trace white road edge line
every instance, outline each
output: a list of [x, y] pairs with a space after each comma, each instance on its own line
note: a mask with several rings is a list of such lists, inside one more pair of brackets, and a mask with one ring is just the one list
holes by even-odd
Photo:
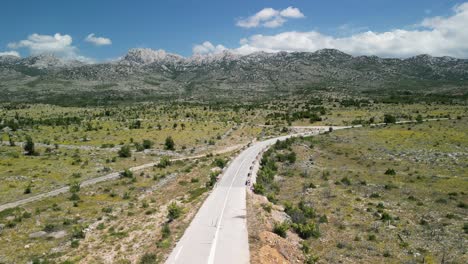
[[246, 159], [247, 158], [244, 158], [239, 167], [229, 187], [227, 195], [226, 195], [222, 210], [220, 216], [216, 225], [216, 230], [215, 235], [213, 239], [212, 245], [210, 249], [210, 252], [207, 264], [213, 264], [214, 262], [215, 253], [219, 231], [225, 208], [226, 208], [227, 202], [234, 182], [240, 170]]
[[178, 251], [174, 259], [174, 261], [178, 261], [177, 260], [182, 250], [183, 246], [183, 244]]

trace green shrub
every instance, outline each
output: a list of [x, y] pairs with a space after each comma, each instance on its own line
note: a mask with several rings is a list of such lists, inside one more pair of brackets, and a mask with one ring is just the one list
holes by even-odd
[[133, 172], [128, 169], [125, 169], [124, 171], [120, 173], [121, 177], [128, 178], [132, 178], [133, 176]]
[[31, 136], [27, 135], [26, 137], [26, 141], [23, 147], [26, 153], [26, 155], [34, 155], [36, 154], [35, 149], [35, 145]]
[[292, 227], [299, 236], [304, 239], [307, 239], [311, 237], [318, 238], [320, 235], [319, 228], [318, 230], [318, 225], [316, 225], [312, 222], [309, 222], [305, 224], [298, 224], [294, 223], [293, 222]]
[[80, 199], [78, 193], [80, 190], [81, 186], [79, 182], [73, 182], [69, 185], [69, 189], [72, 194], [70, 198], [71, 201], [79, 201]]
[[173, 202], [169, 205], [168, 210], [168, 217], [169, 221], [171, 221], [175, 219], [179, 218], [182, 213], [182, 209], [181, 207], [176, 204], [178, 203]]
[[384, 212], [381, 217], [380, 220], [385, 221], [389, 221], [393, 220], [393, 217], [389, 214], [386, 212]]
[[151, 253], [145, 253], [140, 259], [138, 263], [141, 264], [154, 264], [158, 263], [157, 256], [155, 254]]
[[261, 195], [264, 195], [265, 194], [265, 190], [264, 186], [260, 183], [256, 183], [253, 185], [254, 189], [254, 193]]
[[166, 167], [171, 165], [171, 161], [170, 161], [169, 157], [165, 156], [163, 156], [157, 166], [159, 168], [166, 168]]
[[422, 123], [423, 122], [423, 118], [419, 113], [416, 118], [416, 122], [418, 123]]
[[48, 232], [48, 233], [51, 232], [55, 231], [56, 226], [53, 224], [46, 224], [44, 228], [43, 227], [43, 231]]
[[208, 188], [212, 188], [215, 184], [217, 182], [217, 178], [219, 174], [218, 172], [213, 172], [210, 174], [210, 178], [209, 180], [206, 184], [207, 189]]
[[98, 224], [97, 229], [97, 230], [101, 230], [105, 229], [105, 224], [101, 222], [101, 223]]
[[155, 144], [150, 140], [146, 139], [144, 141], [143, 139], [142, 145], [144, 149], [148, 149], [153, 148], [151, 147]]
[[269, 213], [271, 213], [272, 209], [272, 207], [270, 203], [262, 203], [261, 205], [264, 210]]
[[274, 225], [273, 230], [274, 233], [284, 238], [286, 238], [287, 234], [287, 232], [289, 229], [289, 224], [286, 222], [280, 223], [276, 222]]
[[169, 226], [166, 222], [166, 224], [164, 224], [161, 232], [162, 234], [162, 238], [165, 239], [169, 237], [171, 233], [171, 231]]
[[119, 157], [126, 158], [131, 157], [132, 155], [130, 147], [127, 145], [123, 145], [125, 146], [122, 146], [118, 152]]
[[390, 124], [395, 123], [396, 123], [396, 117], [390, 114], [384, 114], [384, 123]]
[[351, 186], [351, 182], [349, 178], [348, 177], [344, 177], [341, 179], [341, 183], [342, 183], [349, 186], [350, 184]]
[[140, 152], [144, 150], [145, 149], [142, 144], [138, 143], [136, 143], [134, 144], [137, 152]]
[[84, 228], [81, 226], [77, 225], [73, 227], [72, 234], [72, 238], [78, 239], [82, 239], [85, 238]]
[[31, 184], [29, 184], [25, 189], [23, 193], [26, 194], [30, 194], [31, 192]]
[[78, 248], [79, 246], [79, 240], [75, 239], [74, 238], [71, 242], [71, 247], [74, 248]]
[[214, 165], [220, 168], [224, 168], [227, 162], [225, 162], [227, 161], [221, 158], [216, 158], [213, 163], [214, 163]]
[[175, 143], [171, 136], [168, 136], [165, 141], [165, 142], [164, 146], [166, 150], [175, 150]]
[[319, 258], [320, 257], [312, 256], [307, 256], [305, 262], [305, 264], [313, 264], [317, 263], [317, 262]]

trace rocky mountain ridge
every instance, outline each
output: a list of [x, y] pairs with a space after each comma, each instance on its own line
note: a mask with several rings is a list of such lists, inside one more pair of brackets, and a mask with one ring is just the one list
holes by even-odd
[[195, 97], [204, 96], [234, 96], [238, 94], [270, 94], [277, 95], [283, 92], [293, 92], [299, 89], [338, 87], [351, 91], [380, 90], [392, 90], [437, 89], [449, 86], [466, 91], [468, 80], [468, 60], [449, 57], [433, 57], [426, 54], [404, 59], [394, 58], [380, 58], [376, 56], [353, 56], [337, 50], [327, 49], [311, 52], [285, 52], [271, 53], [259, 52], [246, 55], [241, 55], [226, 51], [217, 54], [199, 55], [184, 57], [161, 50], [141, 49], [133, 49], [117, 61], [94, 64], [86, 64], [76, 61], [64, 61], [50, 55], [21, 58], [6, 56], [0, 57], [0, 93], [15, 96], [21, 92], [39, 93], [45, 98], [58, 92], [62, 94], [84, 92], [93, 94], [106, 92], [115, 96], [128, 93], [139, 95], [145, 94], [153, 96], [172, 95]]

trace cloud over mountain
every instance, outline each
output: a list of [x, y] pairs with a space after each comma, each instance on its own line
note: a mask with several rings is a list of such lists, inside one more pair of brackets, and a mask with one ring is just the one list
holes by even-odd
[[201, 44], [195, 45], [192, 50], [194, 54], [216, 54], [221, 52], [225, 50], [227, 50], [227, 48], [222, 45], [218, 45], [214, 46], [211, 42], [207, 41], [206, 41]]
[[[468, 31], [466, 27], [468, 23], [468, 3], [464, 3], [453, 8], [453, 14], [446, 17], [428, 17], [416, 25], [407, 26], [411, 29], [395, 29], [384, 32], [365, 31], [342, 37], [338, 37], [321, 33], [317, 31], [288, 31], [273, 35], [256, 34], [240, 40], [240, 47], [231, 49], [234, 53], [245, 54], [261, 51], [269, 52], [290, 51], [306, 51], [311, 52], [326, 48], [337, 49], [355, 55], [375, 55], [385, 57], [408, 57], [420, 54], [429, 54], [435, 56], [450, 56], [464, 58], [468, 58]], [[239, 21], [238, 25], [243, 27], [274, 26], [285, 23], [277, 20], [284, 17], [302, 17], [300, 11], [293, 8], [288, 8], [282, 11], [266, 8], [251, 17]]]
[[278, 10], [271, 8], [265, 8], [261, 10], [255, 14], [251, 16], [237, 21], [236, 25], [240, 27], [247, 28], [262, 27], [275, 28], [281, 26], [286, 22], [288, 18], [296, 19], [305, 17], [299, 9], [291, 6], [282, 10]]
[[20, 54], [16, 51], [6, 51], [4, 52], [0, 52], [0, 56], [11, 56], [20, 57]]
[[12, 49], [17, 49], [24, 48], [28, 49], [30, 54], [34, 55], [45, 54], [53, 54], [61, 58], [68, 60], [78, 60], [88, 62], [92, 62], [92, 59], [82, 56], [78, 54], [78, 49], [72, 45], [73, 40], [71, 36], [66, 34], [57, 33], [53, 35], [42, 35], [36, 33], [29, 35], [27, 39], [16, 42], [9, 43], [8, 47]]
[[85, 39], [85, 41], [93, 44], [97, 46], [111, 45], [112, 43], [111, 39], [103, 37], [96, 37], [94, 33], [90, 33]]

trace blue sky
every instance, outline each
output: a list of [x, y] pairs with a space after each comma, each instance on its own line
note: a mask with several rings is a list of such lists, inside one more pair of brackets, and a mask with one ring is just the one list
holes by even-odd
[[[413, 55], [419, 52], [462, 57], [468, 57], [468, 48], [462, 42], [468, 33], [462, 32], [468, 23], [468, 4], [462, 8], [464, 1], [448, 0], [330, 0], [326, 1], [310, 0], [238, 0], [234, 1], [210, 0], [185, 1], [179, 0], [137, 0], [131, 1], [117, 0], [99, 1], [83, 0], [77, 1], [41, 0], [3, 0], [0, 19], [0, 52], [18, 52], [22, 57], [34, 53], [55, 53], [62, 57], [101, 60], [116, 58], [125, 54], [128, 49], [137, 47], [160, 49], [190, 57], [194, 53], [215, 53], [227, 49], [241, 53], [248, 53], [261, 50], [272, 52], [280, 50], [297, 51], [313, 51], [320, 48], [338, 48], [353, 54], [373, 54], [389, 57], [404, 57]], [[385, 32], [391, 32], [390, 38], [400, 39], [389, 41]], [[424, 40], [413, 47], [410, 42]], [[266, 9], [262, 16], [254, 16], [259, 12]], [[350, 42], [352, 37], [351, 48], [343, 45]], [[447, 38], [455, 38], [450, 42], [446, 44]], [[370, 31], [375, 35], [362, 35]], [[285, 12], [288, 7], [294, 12]], [[434, 34], [443, 30], [445, 34]]]

